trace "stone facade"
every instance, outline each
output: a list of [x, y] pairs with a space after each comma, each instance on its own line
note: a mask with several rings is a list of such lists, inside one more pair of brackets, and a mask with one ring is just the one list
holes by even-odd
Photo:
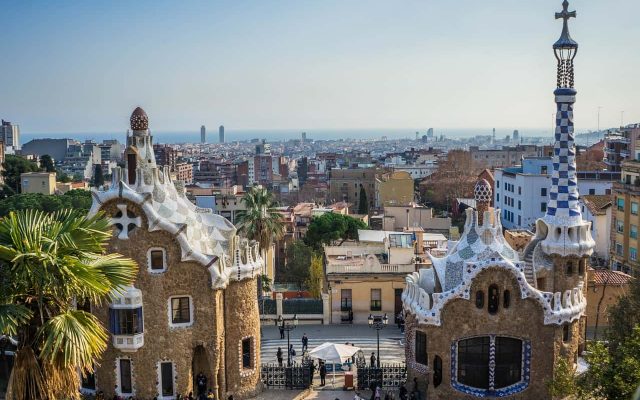
[[168, 168], [162, 170], [156, 166], [144, 112], [138, 108], [132, 117], [132, 124], [138, 128], [128, 140], [127, 170], [114, 169], [112, 185], [107, 191], [94, 191], [92, 214], [101, 212], [111, 219], [115, 232], [108, 244], [108, 251], [122, 254], [136, 261], [139, 268], [134, 284], [123, 292], [115, 294], [111, 303], [94, 307], [93, 311], [110, 331], [108, 347], [96, 369], [94, 390], [102, 390], [109, 399], [116, 394], [124, 397], [174, 399], [179, 395], [198, 394], [197, 378], [200, 373], [206, 377], [206, 390], [212, 390], [219, 399], [232, 394], [239, 398], [248, 398], [260, 391], [259, 362], [260, 337], [256, 277], [264, 268], [256, 246], [238, 238], [232, 224], [209, 209], [200, 209], [188, 202], [180, 189], [170, 182]]

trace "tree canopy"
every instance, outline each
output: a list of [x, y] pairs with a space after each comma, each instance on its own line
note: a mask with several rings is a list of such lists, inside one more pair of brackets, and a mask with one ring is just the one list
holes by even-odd
[[360, 214], [365, 214], [365, 215], [369, 213], [369, 204], [364, 186], [360, 185], [359, 201], [358, 212]]
[[17, 194], [0, 200], [0, 217], [8, 215], [11, 211], [28, 210], [26, 209], [40, 210], [49, 213], [61, 210], [66, 208], [81, 211], [86, 213], [90, 208], [92, 203], [91, 193], [86, 190], [75, 189], [77, 190], [71, 190], [62, 195], [48, 195], [31, 193], [25, 194]]
[[318, 217], [314, 217], [310, 223], [304, 240], [306, 244], [312, 247], [316, 250], [321, 251], [323, 245], [329, 245], [336, 241], [340, 240], [340, 244], [346, 240], [358, 240], [357, 230], [362, 229], [368, 229], [367, 225], [361, 220], [348, 216], [336, 213], [326, 213]]
[[302, 289], [304, 285], [308, 280], [310, 276], [310, 268], [314, 250], [303, 242], [298, 240], [292, 243], [287, 249], [287, 259], [285, 267], [281, 271], [278, 277], [278, 282], [283, 282], [294, 283], [298, 285], [299, 289]]
[[3, 169], [2, 174], [4, 178], [4, 183], [8, 186], [16, 193], [20, 193], [20, 186], [21, 182], [20, 175], [26, 172], [38, 172], [40, 169], [36, 163], [15, 155], [6, 155], [5, 160], [2, 164]]
[[281, 214], [275, 208], [275, 201], [272, 193], [261, 187], [254, 186], [244, 195], [242, 200], [246, 206], [246, 210], [242, 210], [237, 213], [237, 217], [236, 224], [240, 232], [245, 235], [248, 239], [257, 241], [260, 246], [260, 250], [264, 252], [269, 248], [274, 241], [282, 237], [284, 233], [284, 225]]
[[56, 172], [56, 171], [53, 160], [51, 156], [47, 154], [40, 156], [40, 167], [45, 170], [43, 171], [50, 172]]
[[322, 256], [317, 254], [313, 254], [311, 259], [311, 263], [310, 267], [309, 276], [307, 280], [307, 286], [311, 295], [315, 298], [320, 300], [322, 291], [324, 275], [323, 266], [323, 261]]

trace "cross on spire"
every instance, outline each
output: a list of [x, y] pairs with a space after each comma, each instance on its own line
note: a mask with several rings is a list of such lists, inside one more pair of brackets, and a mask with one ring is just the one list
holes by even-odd
[[566, 0], [564, 0], [562, 4], [563, 6], [563, 11], [558, 13], [557, 11], [555, 14], [555, 19], [560, 19], [561, 17], [564, 21], [564, 24], [568, 24], [567, 23], [570, 18], [576, 18], [577, 15], [575, 10], [570, 12], [568, 10], [569, 2]]

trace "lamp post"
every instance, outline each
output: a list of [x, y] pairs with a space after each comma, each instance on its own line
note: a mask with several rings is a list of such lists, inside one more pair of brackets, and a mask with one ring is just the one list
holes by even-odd
[[298, 324], [298, 319], [296, 313], [292, 319], [284, 319], [281, 314], [278, 317], [278, 323], [283, 330], [287, 332], [287, 367], [291, 366], [290, 340], [290, 331], [296, 328]]
[[378, 369], [380, 366], [380, 348], [379, 333], [381, 329], [385, 328], [388, 324], [388, 318], [386, 312], [383, 316], [374, 316], [370, 314], [368, 318], [368, 324], [370, 328], [376, 329], [377, 337], [377, 359], [376, 361]]

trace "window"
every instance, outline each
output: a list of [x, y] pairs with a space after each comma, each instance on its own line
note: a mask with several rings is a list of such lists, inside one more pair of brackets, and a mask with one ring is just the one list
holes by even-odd
[[484, 295], [483, 291], [477, 291], [476, 294], [476, 299], [475, 303], [477, 308], [481, 310], [484, 306]]
[[412, 235], [406, 234], [390, 234], [389, 237], [389, 241], [390, 247], [399, 248], [411, 248], [412, 244], [411, 239], [412, 239]]
[[352, 308], [352, 290], [350, 289], [341, 289], [341, 311], [350, 311]]
[[634, 239], [637, 239], [637, 225], [632, 225], [634, 224], [630, 225], [630, 237]]
[[562, 332], [563, 338], [563, 342], [567, 343], [568, 342], [570, 341], [571, 337], [570, 325], [568, 324], [564, 324], [563, 327], [563, 334]]
[[500, 299], [498, 286], [494, 284], [493, 284], [489, 286], [488, 305], [488, 313], [493, 314], [497, 313]]
[[545, 175], [546, 173], [547, 175], [548, 168], [547, 170], [547, 166], [541, 166], [541, 174]]
[[518, 210], [521, 210], [521, 200], [518, 200]]
[[428, 364], [427, 345], [427, 337], [424, 332], [416, 331], [415, 334], [415, 361], [420, 364], [426, 365]]
[[148, 268], [150, 272], [162, 272], [166, 270], [166, 254], [164, 249], [160, 248], [150, 248], [147, 254], [148, 258]]
[[381, 303], [381, 289], [371, 289], [371, 299], [370, 310], [373, 311], [380, 311], [382, 310]]
[[174, 383], [173, 362], [162, 362], [160, 365], [160, 374], [161, 396], [174, 396]]
[[132, 387], [132, 380], [131, 359], [119, 359], [118, 365], [119, 369], [118, 373], [119, 383], [118, 387], [119, 389], [119, 394], [124, 395], [129, 394], [133, 394]]
[[518, 215], [518, 225], [521, 226], [521, 215]]
[[486, 336], [462, 340], [458, 342], [458, 368], [457, 373], [459, 382], [468, 386], [484, 389], [489, 389], [489, 355], [490, 337]]
[[595, 194], [595, 189], [591, 188], [593, 189], [589, 189], [589, 195], [595, 195], [596, 193]]
[[81, 388], [82, 390], [91, 391], [95, 391], [96, 389], [96, 383], [95, 374], [93, 373], [88, 373], [84, 374], [81, 374]]
[[629, 250], [629, 256], [630, 260], [635, 261], [637, 260], [637, 249], [633, 247], [630, 247]]
[[499, 190], [500, 186], [500, 181], [496, 181], [496, 188], [498, 188]]
[[624, 233], [624, 221], [621, 220], [617, 220], [616, 223], [616, 231], [619, 233]]
[[434, 358], [433, 365], [433, 382], [434, 388], [439, 386], [442, 382], [442, 361], [441, 357], [436, 355]]
[[636, 215], [638, 215], [638, 203], [636, 202], [631, 202], [631, 214]]
[[518, 186], [518, 195], [521, 195], [522, 190], [521, 192], [521, 186]]
[[579, 261], [579, 270], [578, 272], [580, 276], [583, 276], [585, 272], [586, 267], [586, 263], [587, 263], [586, 259], [584, 259]]
[[547, 204], [546, 202], [542, 202], [540, 208], [541, 212], [546, 212], [547, 210]]
[[498, 193], [496, 193], [496, 202], [500, 202], [500, 194]]
[[510, 291], [508, 290], [504, 290], [503, 295], [503, 306], [505, 309], [510, 307]]
[[173, 297], [169, 299], [170, 307], [170, 325], [175, 326], [187, 326], [192, 324], [192, 317], [191, 298], [187, 296], [182, 297]]
[[117, 309], [111, 308], [109, 309], [110, 319], [110, 332], [114, 335], [134, 335], [143, 333], [143, 318], [142, 307], [131, 309]]
[[617, 207], [618, 211], [624, 211], [624, 198], [617, 198]]
[[569, 276], [573, 275], [573, 263], [572, 261], [568, 261], [566, 265], [566, 275]]
[[241, 344], [242, 356], [242, 367], [245, 369], [253, 369], [253, 354], [252, 345], [253, 339], [250, 337], [242, 340]]
[[623, 256], [623, 248], [622, 244], [616, 242], [615, 245], [616, 255], [621, 256]]
[[547, 195], [547, 188], [541, 188], [541, 195], [542, 197], [546, 197]]
[[[468, 387], [484, 390], [480, 397], [501, 397], [507, 394], [512, 394], [525, 389], [527, 385], [522, 385], [514, 389], [514, 385], [523, 381], [523, 356], [528, 360], [530, 358], [528, 352], [523, 355], [523, 340], [507, 337], [484, 336], [460, 340], [457, 344], [457, 360], [452, 360], [452, 364], [457, 362], [457, 367], [453, 371], [457, 371], [457, 376], [452, 377], [452, 384], [455, 389], [464, 391]], [[528, 382], [528, 371], [524, 370], [526, 375], [524, 381]], [[508, 387], [508, 392], [499, 390]]]

